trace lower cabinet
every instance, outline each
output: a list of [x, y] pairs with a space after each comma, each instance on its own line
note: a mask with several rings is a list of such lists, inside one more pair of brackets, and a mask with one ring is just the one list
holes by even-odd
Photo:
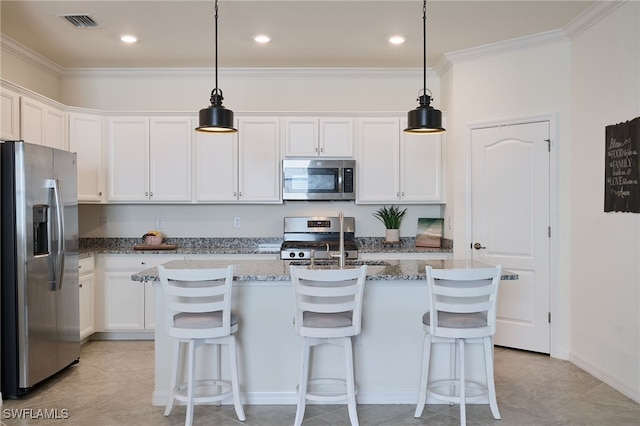
[[80, 340], [85, 339], [95, 332], [95, 323], [94, 319], [95, 309], [94, 284], [94, 256], [79, 260], [79, 318]]
[[153, 331], [155, 326], [154, 320], [155, 316], [154, 289], [151, 283], [133, 282], [131, 278], [133, 274], [169, 261], [183, 258], [183, 256], [175, 255], [110, 255], [104, 255], [104, 278], [100, 300], [102, 311], [101, 332], [130, 332]]

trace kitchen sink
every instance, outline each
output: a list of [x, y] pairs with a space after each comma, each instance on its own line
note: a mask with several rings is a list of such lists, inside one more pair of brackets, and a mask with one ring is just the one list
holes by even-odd
[[[352, 266], [354, 267], [366, 265], [369, 266], [385, 266], [389, 265], [389, 262], [381, 260], [345, 260], [345, 266]], [[314, 263], [315, 265], [320, 267], [327, 266], [338, 266], [338, 260], [318, 259]], [[294, 260], [290, 262], [291, 265], [300, 266], [310, 266], [310, 260]]]

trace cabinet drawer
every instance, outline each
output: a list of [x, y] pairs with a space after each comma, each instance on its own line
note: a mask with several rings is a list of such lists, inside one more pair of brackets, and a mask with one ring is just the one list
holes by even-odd
[[79, 259], [79, 271], [80, 275], [91, 274], [94, 270], [94, 258], [95, 257], [91, 256], [90, 257]]

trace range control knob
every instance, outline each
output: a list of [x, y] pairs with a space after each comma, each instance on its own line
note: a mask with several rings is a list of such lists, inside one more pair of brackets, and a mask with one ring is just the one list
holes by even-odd
[[304, 252], [299, 252], [298, 255], [298, 257], [303, 258], [304, 258]]
[[292, 258], [296, 257], [295, 256], [295, 254], [296, 253], [293, 252], [289, 253], [289, 257]]

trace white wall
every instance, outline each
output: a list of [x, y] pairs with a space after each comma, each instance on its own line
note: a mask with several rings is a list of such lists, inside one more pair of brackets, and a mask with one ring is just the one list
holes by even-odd
[[571, 360], [578, 365], [640, 402], [640, 214], [626, 213], [604, 213], [605, 126], [629, 120], [640, 116], [640, 1], [627, 2], [604, 19], [580, 34], [572, 41], [571, 120], [572, 135], [570, 140], [572, 156], [568, 200], [572, 207], [568, 215], [571, 231], [566, 245], [570, 272], [571, 302]]
[[[570, 209], [568, 187], [571, 157], [569, 145], [571, 131], [569, 123], [570, 115], [570, 43], [568, 40], [538, 47], [507, 52], [454, 63], [443, 78], [443, 96], [449, 109], [447, 138], [448, 178], [449, 186], [447, 194], [448, 203], [445, 216], [453, 215], [454, 257], [468, 257], [469, 240], [467, 222], [470, 208], [467, 204], [469, 160], [467, 126], [474, 123], [513, 119], [544, 114], [557, 114], [559, 135], [553, 138], [557, 145], [560, 167], [559, 210]], [[570, 348], [569, 333], [569, 318], [567, 310], [561, 308], [558, 313], [555, 356], [566, 358]], [[563, 253], [568, 253], [570, 249], [567, 245], [569, 224], [561, 216], [558, 232], [560, 246], [558, 263], [566, 265], [568, 260], [563, 259]], [[569, 287], [565, 266], [560, 272], [558, 302], [560, 306], [568, 306], [570, 301]]]
[[50, 64], [46, 64], [46, 59], [42, 58], [31, 52], [26, 55], [17, 56], [12, 49], [13, 45], [3, 38], [1, 41], [0, 64], [0, 77], [15, 84], [23, 87], [41, 95], [60, 102], [60, 82], [55, 67]]
[[[384, 237], [385, 231], [383, 224], [372, 215], [378, 206], [356, 205], [352, 202], [289, 202], [282, 205], [190, 205], [186, 206], [172, 205], [130, 205], [126, 206], [102, 205], [81, 205], [80, 210], [80, 236], [85, 237], [136, 237], [141, 236], [150, 229], [155, 229], [155, 218], [161, 216], [163, 224], [162, 231], [169, 237], [282, 237], [283, 227], [283, 217], [318, 215], [337, 216], [341, 210], [347, 216], [354, 216], [356, 220], [356, 237]], [[400, 229], [402, 237], [415, 237], [417, 230], [417, 218], [422, 217], [441, 217], [441, 207], [437, 205], [400, 205], [408, 210]], [[233, 228], [233, 219], [236, 215], [241, 218], [241, 228]], [[101, 229], [100, 224], [101, 217], [107, 218], [108, 229]]]

